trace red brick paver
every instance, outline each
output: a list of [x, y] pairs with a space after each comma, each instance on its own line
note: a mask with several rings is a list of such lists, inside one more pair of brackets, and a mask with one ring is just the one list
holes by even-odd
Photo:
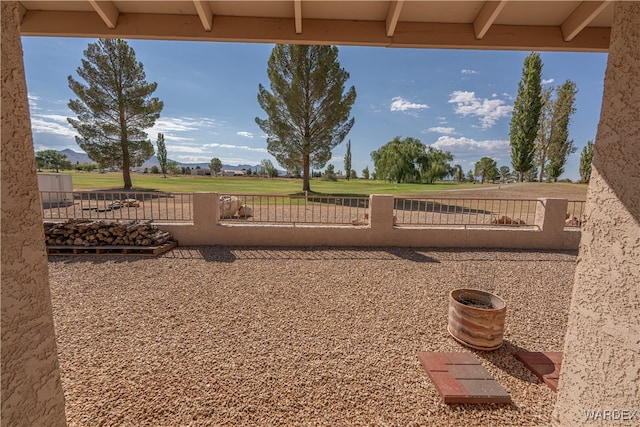
[[522, 362], [528, 369], [555, 392], [557, 391], [562, 358], [562, 352], [516, 352], [515, 354], [516, 358]]
[[420, 352], [418, 357], [422, 365], [435, 385], [445, 404], [470, 403], [511, 403], [510, 395], [492, 376], [472, 353], [454, 353]]

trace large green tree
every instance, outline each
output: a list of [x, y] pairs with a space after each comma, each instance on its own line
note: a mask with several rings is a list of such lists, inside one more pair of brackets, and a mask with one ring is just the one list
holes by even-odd
[[418, 159], [419, 164], [420, 176], [422, 182], [431, 183], [444, 178], [449, 175], [453, 175], [454, 170], [450, 163], [453, 161], [453, 155], [448, 152], [442, 151], [434, 147], [428, 146], [424, 155]]
[[494, 159], [485, 156], [475, 163], [475, 167], [474, 174], [481, 177], [481, 181], [482, 185], [486, 180], [493, 180], [498, 174], [497, 163]]
[[167, 154], [165, 141], [164, 134], [158, 132], [157, 141], [157, 158], [162, 172], [164, 177], [166, 178], [167, 169], [168, 163]]
[[372, 160], [373, 160], [377, 178], [388, 181], [394, 181], [398, 183], [413, 182], [419, 181], [419, 166], [418, 159], [425, 155], [426, 146], [417, 139], [410, 137], [402, 139], [398, 136], [391, 141], [371, 153]]
[[503, 181], [507, 181], [507, 178], [508, 180], [510, 174], [510, 170], [508, 166], [504, 165], [500, 167], [499, 167], [498, 171], [501, 179]]
[[549, 158], [549, 165], [547, 168], [547, 174], [552, 181], [556, 181], [564, 171], [564, 167], [566, 163], [567, 156], [575, 152], [577, 148], [573, 145], [573, 140], [569, 138], [569, 126], [571, 117], [575, 110], [574, 104], [577, 91], [576, 85], [573, 81], [568, 80], [557, 88], [552, 117], [550, 130], [548, 154]]
[[347, 178], [348, 181], [351, 177], [352, 163], [351, 146], [351, 142], [352, 141], [348, 140], [346, 153], [344, 157], [344, 162], [345, 174]]
[[398, 136], [372, 153], [371, 156], [374, 163], [377, 178], [398, 183], [417, 182], [431, 183], [438, 179], [446, 177], [452, 170], [450, 163], [454, 158], [451, 154], [432, 147], [425, 146], [420, 140], [410, 137], [402, 139]]
[[144, 130], [153, 126], [158, 118], [164, 104], [156, 97], [151, 96], [157, 87], [157, 83], [147, 83], [142, 63], [137, 62], [134, 51], [124, 40], [114, 39], [100, 39], [95, 43], [90, 43], [84, 53], [85, 57], [77, 71], [78, 75], [85, 83], [75, 80], [72, 76], [68, 77], [69, 86], [78, 98], [69, 102], [68, 107], [77, 115], [77, 119], [68, 118], [69, 123], [81, 134], [76, 139], [79, 146], [95, 161], [102, 167], [119, 167], [122, 171], [125, 190], [132, 187], [130, 172], [131, 167], [139, 166], [153, 155], [154, 149]]
[[261, 162], [261, 174], [267, 176], [271, 178], [278, 176], [278, 171], [277, 169], [269, 159], [263, 159]]
[[592, 168], [593, 154], [593, 141], [589, 140], [582, 150], [580, 158], [579, 172], [580, 176], [580, 181], [583, 183], [589, 183]]
[[525, 58], [522, 73], [522, 77], [518, 85], [518, 91], [513, 110], [510, 131], [511, 158], [513, 168], [519, 175], [519, 181], [523, 181], [525, 173], [534, 168], [535, 146], [535, 140], [538, 134], [540, 114], [542, 107], [542, 89], [541, 84], [542, 62], [538, 53], [533, 52]]
[[363, 179], [368, 180], [370, 179], [370, 172], [368, 166], [366, 166], [362, 171], [362, 175]]
[[60, 169], [64, 170], [67, 169], [71, 169], [72, 166], [66, 155], [55, 150], [44, 150], [36, 153], [36, 159], [39, 169], [47, 168], [54, 169], [58, 173]]
[[268, 61], [267, 73], [269, 78], [271, 91], [259, 84], [258, 103], [269, 116], [265, 119], [256, 118], [256, 123], [267, 135], [267, 149], [283, 167], [289, 170], [299, 167], [303, 170], [303, 191], [310, 191], [310, 168], [322, 168], [331, 159], [331, 151], [342, 142], [353, 126], [355, 120], [349, 117], [352, 106], [356, 98], [356, 91], [352, 85], [345, 93], [345, 84], [349, 77], [349, 73], [341, 67], [338, 58], [338, 48], [334, 46], [296, 45], [275, 45]]
[[211, 176], [217, 176], [222, 170], [223, 165], [220, 159], [216, 157], [215, 157], [210, 160], [210, 166]]
[[461, 165], [457, 164], [453, 166], [452, 170], [452, 174], [451, 174], [454, 180], [459, 183], [463, 182], [465, 178], [464, 172]]

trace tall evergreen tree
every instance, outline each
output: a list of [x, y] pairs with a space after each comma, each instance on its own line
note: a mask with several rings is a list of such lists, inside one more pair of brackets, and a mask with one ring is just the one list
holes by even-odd
[[589, 183], [592, 168], [593, 154], [593, 143], [590, 139], [583, 148], [581, 153], [579, 169], [580, 179], [582, 183]]
[[525, 172], [532, 170], [535, 154], [535, 140], [538, 133], [540, 116], [542, 105], [541, 84], [542, 64], [539, 53], [533, 52], [525, 58], [522, 73], [522, 77], [518, 85], [518, 91], [514, 106], [511, 122], [510, 135], [512, 166], [519, 175], [519, 181], [523, 181]]
[[552, 99], [553, 87], [550, 87], [542, 91], [542, 104], [538, 135], [536, 139], [536, 158], [539, 169], [539, 182], [543, 181], [547, 166], [548, 160], [547, 154], [550, 141], [550, 134], [554, 104]]
[[95, 161], [102, 167], [116, 166], [122, 169], [125, 190], [132, 187], [130, 168], [141, 164], [153, 155], [154, 149], [144, 130], [153, 126], [160, 115], [163, 104], [157, 97], [150, 97], [157, 87], [157, 83], [146, 83], [142, 62], [137, 62], [134, 51], [124, 40], [114, 39], [100, 39], [95, 43], [91, 43], [84, 52], [85, 58], [76, 72], [86, 85], [68, 76], [69, 87], [79, 99], [69, 101], [68, 107], [77, 115], [77, 119], [68, 118], [69, 123], [81, 134], [76, 139], [79, 146]]
[[574, 153], [577, 148], [573, 145], [573, 140], [569, 139], [569, 131], [568, 129], [571, 117], [575, 110], [574, 104], [577, 91], [576, 85], [572, 80], [567, 80], [564, 84], [557, 88], [556, 92], [549, 138], [549, 165], [547, 169], [547, 173], [552, 181], [556, 181], [563, 172], [568, 155]]
[[351, 144], [350, 140], [348, 140], [346, 153], [344, 159], [344, 163], [345, 173], [348, 181], [350, 179], [351, 175], [351, 170], [352, 161], [351, 163], [352, 158], [351, 153]]
[[345, 92], [345, 84], [350, 74], [342, 68], [338, 60], [338, 48], [334, 46], [276, 45], [273, 50], [268, 61], [267, 71], [270, 82], [271, 92], [259, 84], [258, 102], [267, 114], [267, 119], [256, 118], [256, 123], [267, 135], [267, 149], [284, 168], [290, 170], [297, 166], [303, 170], [303, 191], [310, 191], [310, 168], [323, 168], [331, 157], [331, 151], [342, 142], [353, 126], [355, 119], [349, 117], [352, 106], [356, 98], [356, 92], [353, 86]]
[[157, 142], [157, 158], [162, 172], [164, 177], [166, 178], [167, 168], [167, 154], [164, 136], [162, 133], [158, 133]]

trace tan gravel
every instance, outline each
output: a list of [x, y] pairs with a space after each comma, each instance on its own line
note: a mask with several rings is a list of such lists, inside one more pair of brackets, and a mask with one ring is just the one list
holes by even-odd
[[[323, 425], [437, 426], [548, 425], [556, 395], [512, 356], [516, 350], [562, 351], [576, 256], [573, 252], [556, 253], [531, 251], [401, 249], [391, 248], [261, 248], [180, 247], [156, 259], [111, 256], [99, 257], [50, 257], [50, 280], [62, 377], [69, 426], [99, 426]], [[473, 351], [492, 374], [512, 395], [513, 405], [444, 405], [416, 356], [419, 351], [471, 351], [454, 341], [446, 332], [447, 292], [461, 285], [460, 273], [475, 265], [495, 273], [495, 292], [508, 302], [504, 346], [492, 352]]]

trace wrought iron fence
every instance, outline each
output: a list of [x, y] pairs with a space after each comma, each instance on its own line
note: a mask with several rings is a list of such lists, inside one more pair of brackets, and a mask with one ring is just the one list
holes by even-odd
[[116, 192], [102, 191], [40, 191], [43, 208], [43, 215], [45, 220], [88, 219], [129, 220], [151, 220], [161, 222], [192, 222], [192, 193], [133, 192], [121, 191]]
[[568, 201], [566, 217], [565, 222], [565, 228], [582, 228], [585, 221], [584, 213], [585, 205], [586, 201]]
[[369, 197], [332, 196], [303, 194], [299, 195], [272, 195], [238, 194], [223, 194], [220, 198], [220, 218], [223, 223], [236, 223], [240, 221], [250, 223], [282, 223], [293, 224], [364, 225], [368, 223]]
[[535, 221], [535, 216], [538, 200], [484, 199], [430, 198], [406, 198], [396, 197], [394, 209], [395, 220], [397, 226], [504, 226], [514, 227], [533, 226]]

